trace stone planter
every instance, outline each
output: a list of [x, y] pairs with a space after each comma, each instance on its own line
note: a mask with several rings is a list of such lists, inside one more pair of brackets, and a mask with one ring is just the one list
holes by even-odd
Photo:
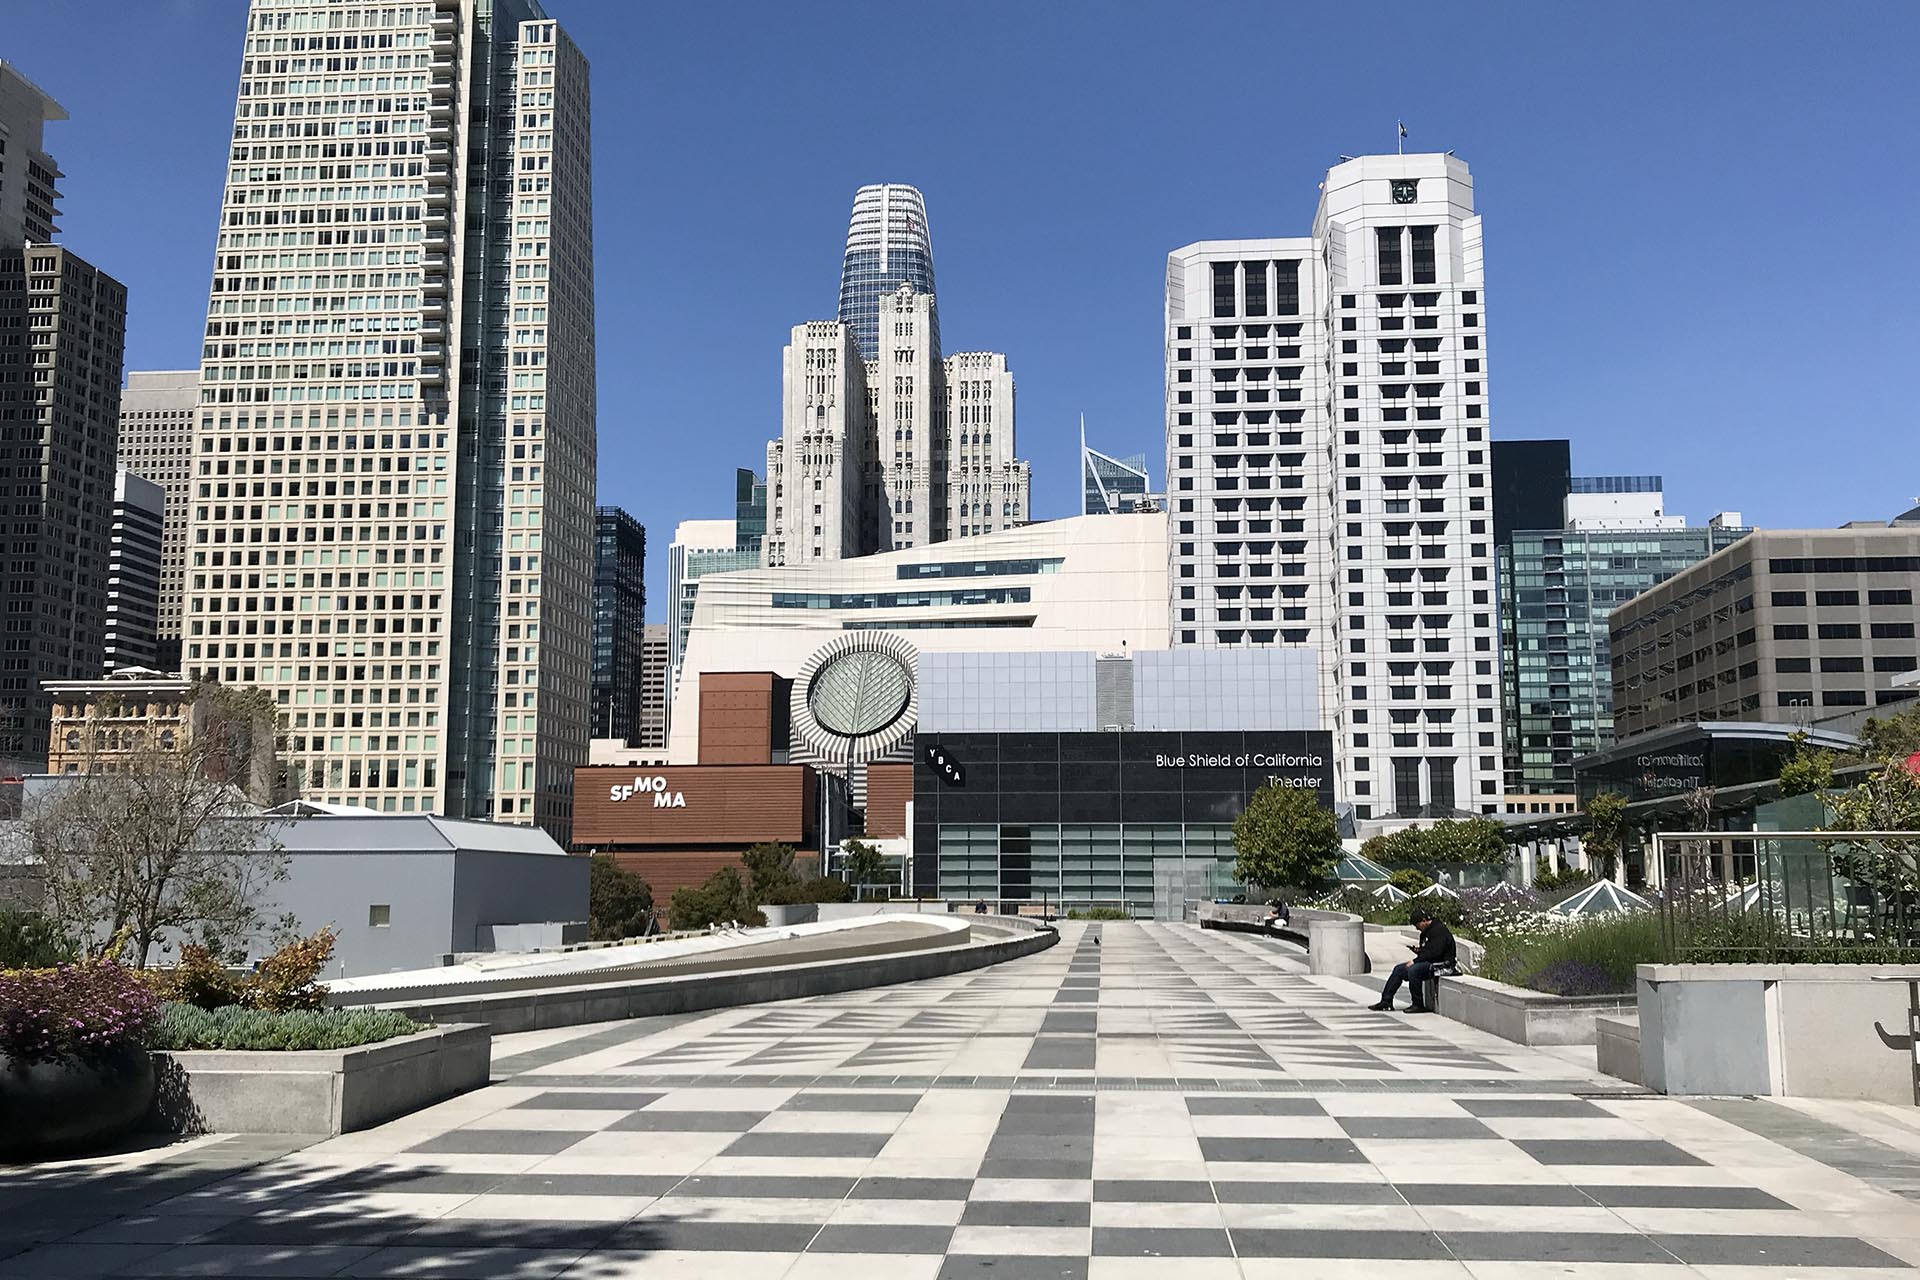
[[25, 1159], [98, 1150], [134, 1128], [151, 1107], [156, 1088], [154, 1067], [145, 1049], [122, 1046], [77, 1056], [24, 1064], [0, 1058], [0, 1159]]
[[286, 1133], [334, 1135], [367, 1128], [489, 1083], [491, 1034], [485, 1025], [448, 1025], [368, 1045], [339, 1050], [250, 1051], [234, 1050], [157, 1051], [152, 1055], [160, 1073], [159, 1097], [146, 1119], [149, 1128], [176, 1133]]
[[1596, 1043], [1598, 1017], [1633, 1013], [1637, 1006], [1633, 995], [1556, 996], [1468, 975], [1441, 978], [1438, 982], [1438, 1013], [1516, 1043], [1531, 1045], [1587, 1045]]

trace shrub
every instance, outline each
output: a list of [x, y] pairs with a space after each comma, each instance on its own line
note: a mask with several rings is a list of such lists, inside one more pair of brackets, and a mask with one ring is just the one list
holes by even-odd
[[88, 963], [0, 974], [0, 1054], [16, 1062], [34, 1062], [146, 1042], [160, 1016], [160, 1000], [134, 973], [111, 962]]
[[212, 1011], [185, 1004], [170, 1003], [164, 1007], [155, 1034], [154, 1047], [172, 1050], [258, 1050], [281, 1051], [348, 1048], [390, 1039], [423, 1029], [420, 1025], [396, 1011], [368, 1009], [300, 1009], [277, 1011], [229, 1006]]
[[1430, 876], [1418, 869], [1408, 868], [1393, 872], [1388, 882], [1396, 888], [1410, 895], [1418, 893], [1430, 887], [1434, 882]]
[[1584, 869], [1570, 869], [1562, 871], [1551, 871], [1536, 875], [1534, 889], [1543, 894], [1558, 894], [1564, 896], [1594, 883], [1595, 877], [1592, 872]]
[[852, 901], [854, 894], [853, 887], [837, 877], [813, 876], [784, 886], [760, 901], [761, 905], [788, 905], [814, 903], [838, 903]]
[[1233, 845], [1237, 854], [1233, 877], [1244, 884], [1266, 886], [1317, 881], [1330, 873], [1340, 853], [1337, 820], [1331, 811], [1321, 807], [1317, 792], [1271, 784], [1258, 787], [1233, 825]]
[[1484, 976], [1560, 995], [1623, 994], [1635, 990], [1635, 971], [1638, 964], [1659, 962], [1665, 958], [1659, 918], [1654, 912], [1612, 913], [1582, 920], [1564, 920], [1548, 915], [1534, 915], [1525, 925], [1482, 939], [1486, 948]]
[[50, 917], [36, 911], [0, 910], [0, 970], [51, 968], [74, 960], [74, 949]]
[[325, 1004], [326, 987], [317, 980], [333, 950], [337, 936], [329, 926], [308, 938], [289, 943], [262, 961], [254, 973], [247, 978], [242, 991], [242, 1003], [251, 1008], [273, 1011], [318, 1009]]
[[243, 998], [244, 985], [242, 979], [232, 973], [210, 948], [187, 942], [181, 946], [178, 963], [170, 970], [149, 970], [149, 980], [158, 995], [164, 1000], [188, 1004], [209, 1010], [239, 1004]]
[[1072, 909], [1067, 914], [1068, 920], [1103, 921], [1126, 921], [1132, 918], [1129, 912], [1123, 909], [1108, 907], [1093, 907], [1084, 909]]
[[589, 933], [594, 941], [610, 941], [645, 935], [653, 922], [654, 906], [650, 887], [642, 876], [622, 867], [612, 855], [601, 854], [591, 858], [590, 877]]
[[673, 926], [677, 930], [703, 929], [713, 925], [737, 922], [743, 925], [765, 924], [765, 916], [754, 907], [748, 896], [747, 887], [737, 868], [729, 866], [717, 870], [703, 885], [683, 887], [675, 891], [670, 901], [669, 910]]

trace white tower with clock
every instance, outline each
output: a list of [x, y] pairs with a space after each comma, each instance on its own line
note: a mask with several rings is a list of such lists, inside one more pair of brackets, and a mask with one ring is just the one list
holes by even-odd
[[1169, 255], [1166, 311], [1171, 643], [1178, 645], [1304, 645], [1320, 652], [1322, 704], [1338, 749], [1337, 793], [1361, 821], [1497, 811], [1500, 804], [1500, 713], [1491, 500], [1482, 237], [1468, 167], [1452, 155], [1421, 154], [1350, 159], [1328, 170], [1309, 238], [1198, 242]]

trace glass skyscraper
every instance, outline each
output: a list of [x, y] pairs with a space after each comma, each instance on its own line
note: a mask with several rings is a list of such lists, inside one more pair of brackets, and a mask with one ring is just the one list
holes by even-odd
[[[915, 292], [937, 297], [925, 202], [918, 189], [897, 183], [863, 186], [856, 194], [844, 253], [838, 319], [852, 330], [862, 359], [878, 359], [880, 334], [879, 313], [880, 301], [894, 293], [903, 282], [912, 286]], [[936, 364], [941, 358], [937, 304], [931, 316], [931, 355]]]

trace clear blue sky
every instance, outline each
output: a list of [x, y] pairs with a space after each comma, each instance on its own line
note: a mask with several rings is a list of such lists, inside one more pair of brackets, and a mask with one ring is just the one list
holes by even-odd
[[[833, 316], [845, 223], [855, 187], [883, 179], [917, 184], [928, 198], [946, 348], [1005, 350], [1018, 380], [1018, 447], [1034, 464], [1036, 514], [1077, 511], [1076, 416], [1103, 448], [1147, 452], [1161, 472], [1161, 286], [1166, 251], [1199, 238], [1305, 234], [1323, 169], [1339, 156], [1391, 148], [1395, 118], [1407, 120], [1411, 149], [1453, 149], [1471, 165], [1487, 230], [1491, 417], [1496, 438], [1570, 436], [1577, 473], [1664, 473], [1671, 508], [1697, 520], [1726, 507], [1770, 527], [1817, 526], [1895, 514], [1920, 491], [1913, 371], [1920, 360], [1919, 4], [1311, 5], [1035, 1], [868, 5], [547, 0], [593, 63], [601, 500], [623, 504], [649, 527], [649, 614], [661, 618], [666, 544], [678, 519], [730, 515], [732, 468], [764, 466], [764, 441], [779, 430], [780, 346], [793, 323]], [[65, 241], [131, 286], [130, 369], [195, 365], [246, 9], [245, 0], [6, 0], [0, 51], [71, 111], [49, 140], [66, 173]]]

